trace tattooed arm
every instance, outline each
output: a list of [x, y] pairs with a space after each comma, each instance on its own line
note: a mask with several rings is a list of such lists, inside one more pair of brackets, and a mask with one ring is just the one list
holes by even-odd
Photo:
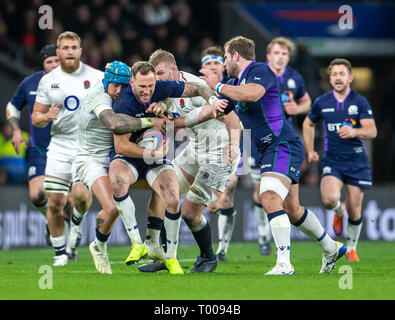
[[100, 113], [99, 118], [103, 123], [109, 129], [116, 134], [124, 134], [139, 130], [143, 128], [148, 128], [153, 127], [161, 130], [164, 125], [166, 119], [158, 118], [136, 118], [123, 114], [119, 114], [115, 113], [113, 109], [106, 109]]
[[183, 92], [182, 97], [191, 97], [200, 96], [206, 100], [207, 102], [211, 96], [216, 96], [216, 94], [215, 90], [213, 90], [207, 85], [202, 84], [197, 82], [185, 82], [185, 87]]

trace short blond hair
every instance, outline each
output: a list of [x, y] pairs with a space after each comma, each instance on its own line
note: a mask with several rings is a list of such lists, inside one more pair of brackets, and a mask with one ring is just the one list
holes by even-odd
[[77, 33], [70, 31], [66, 31], [62, 33], [58, 36], [57, 43], [57, 47], [59, 47], [60, 41], [64, 39], [78, 40], [80, 45], [81, 45], [81, 39]]
[[139, 73], [142, 75], [146, 75], [150, 72], [155, 73], [155, 71], [154, 67], [150, 62], [146, 61], [139, 61], [134, 64], [133, 65], [131, 69], [133, 78], [134, 77], [135, 79], [138, 73]]
[[157, 67], [160, 63], [165, 62], [169, 63], [171, 65], [176, 65], [176, 61], [174, 55], [171, 53], [162, 49], [158, 49], [152, 53], [149, 59], [149, 62], [155, 67]]
[[295, 46], [293, 42], [287, 38], [283, 37], [277, 37], [273, 39], [272, 39], [268, 45], [267, 46], [267, 53], [269, 54], [274, 45], [277, 44], [288, 49], [289, 55], [291, 55], [293, 51]]
[[236, 52], [238, 52], [240, 56], [247, 60], [255, 60], [255, 42], [252, 40], [242, 36], [236, 36], [231, 39], [225, 43], [224, 48], [228, 48], [228, 52], [232, 55]]

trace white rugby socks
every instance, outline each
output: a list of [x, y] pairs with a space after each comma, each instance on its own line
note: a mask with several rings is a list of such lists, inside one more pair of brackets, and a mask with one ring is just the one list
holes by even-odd
[[325, 255], [329, 255], [333, 253], [336, 249], [336, 243], [326, 232], [313, 212], [305, 208], [304, 214], [294, 225], [300, 230], [312, 239], [318, 243], [322, 250]]
[[138, 227], [137, 221], [135, 215], [135, 206], [129, 194], [126, 194], [125, 196], [118, 198], [114, 196], [114, 199], [120, 216], [121, 216], [122, 220], [132, 244], [142, 244], [142, 242]]
[[291, 224], [285, 210], [281, 210], [267, 215], [270, 225], [273, 237], [273, 239], [277, 249], [277, 264], [280, 263], [290, 264], [290, 245], [291, 239], [290, 241]]

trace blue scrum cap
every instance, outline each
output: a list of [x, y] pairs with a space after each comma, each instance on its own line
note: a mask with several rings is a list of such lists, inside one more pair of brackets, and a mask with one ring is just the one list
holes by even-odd
[[119, 61], [114, 61], [112, 62], [107, 64], [105, 69], [103, 83], [105, 90], [106, 91], [107, 91], [109, 82], [110, 83], [125, 84], [125, 85], [129, 84], [129, 81], [132, 75], [131, 68], [124, 63]]

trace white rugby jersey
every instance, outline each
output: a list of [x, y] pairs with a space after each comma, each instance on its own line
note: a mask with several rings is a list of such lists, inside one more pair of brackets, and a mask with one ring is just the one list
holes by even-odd
[[113, 146], [113, 132], [107, 128], [100, 119], [99, 116], [101, 112], [108, 109], [112, 110], [113, 99], [105, 92], [103, 84], [101, 83], [91, 90], [82, 103], [80, 112], [79, 133], [78, 143], [79, 145], [77, 155], [81, 155], [102, 156], [107, 157]]
[[[225, 123], [214, 119], [212, 119], [197, 125], [191, 128], [186, 128], [189, 134], [189, 143], [187, 147], [192, 152], [196, 152], [200, 161], [218, 162], [219, 157], [222, 155], [222, 150], [229, 142], [229, 138]], [[175, 117], [180, 116], [184, 116], [193, 110], [204, 105], [206, 101], [201, 97], [195, 97], [193, 98], [171, 98], [171, 104], [169, 110]], [[186, 72], [180, 71], [180, 81], [198, 82], [207, 85], [207, 83], [198, 77], [192, 74]]]
[[58, 115], [57, 120], [52, 121], [51, 134], [51, 141], [59, 141], [62, 139], [72, 140], [76, 141], [78, 138], [79, 112], [82, 103], [89, 91], [100, 83], [104, 77], [104, 73], [81, 62], [79, 68], [72, 73], [67, 73], [62, 70], [60, 66], [48, 74], [44, 75], [40, 81], [37, 91], [36, 101], [43, 104], [54, 106], [58, 104], [62, 105]]

